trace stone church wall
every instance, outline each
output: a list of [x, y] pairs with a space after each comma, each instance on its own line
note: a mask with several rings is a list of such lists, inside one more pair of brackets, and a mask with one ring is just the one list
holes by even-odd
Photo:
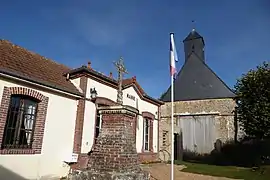
[[[216, 136], [218, 140], [219, 138], [223, 143], [234, 138], [234, 132], [235, 134], [234, 125], [234, 110], [236, 105], [233, 99], [228, 98], [226, 99], [214, 99], [202, 100], [184, 101], [174, 102], [174, 115], [175, 113], [174, 122], [174, 133], [180, 133], [180, 128], [179, 116], [202, 115], [215, 115]], [[170, 160], [171, 144], [172, 141], [171, 136], [171, 103], [169, 102], [161, 106], [161, 117], [159, 129], [159, 133], [160, 135], [159, 140], [160, 144], [159, 155], [160, 160]]]

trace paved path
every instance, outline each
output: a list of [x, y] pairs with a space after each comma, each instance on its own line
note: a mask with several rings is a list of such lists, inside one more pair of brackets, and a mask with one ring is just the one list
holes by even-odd
[[[170, 180], [170, 164], [153, 164], [149, 165], [143, 165], [142, 168], [147, 171], [151, 173], [151, 180]], [[184, 168], [182, 167], [184, 166], [176, 165], [174, 167], [174, 179], [177, 180], [232, 180], [232, 179], [221, 177], [215, 177], [203, 175], [189, 173], [183, 172], [180, 170]]]

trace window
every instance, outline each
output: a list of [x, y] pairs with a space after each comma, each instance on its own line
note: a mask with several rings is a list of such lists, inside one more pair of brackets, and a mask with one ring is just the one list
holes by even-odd
[[150, 142], [150, 135], [149, 137], [150, 131], [150, 120], [146, 118], [144, 120], [144, 149], [145, 151], [149, 151], [150, 149], [150, 144], [149, 146]]
[[32, 148], [33, 136], [36, 118], [38, 102], [34, 99], [28, 96], [20, 95], [11, 95], [10, 104], [8, 110], [7, 118], [4, 133], [2, 144], [2, 148]]
[[[101, 128], [102, 124], [102, 116], [103, 115], [99, 114], [99, 110], [97, 108], [96, 115], [95, 130], [95, 137], [94, 141], [96, 142], [97, 139], [100, 133]], [[98, 107], [106, 107], [110, 105], [104, 104], [98, 104]]]
[[102, 115], [100, 115], [97, 111], [97, 115], [95, 125], [95, 142], [100, 132], [102, 121]]
[[165, 146], [167, 145], [168, 137], [168, 131], [163, 131], [162, 138], [162, 145]]

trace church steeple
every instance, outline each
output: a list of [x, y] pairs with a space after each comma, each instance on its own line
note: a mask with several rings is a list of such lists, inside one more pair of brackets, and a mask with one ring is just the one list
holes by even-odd
[[190, 54], [195, 53], [204, 63], [205, 61], [204, 48], [205, 46], [203, 37], [194, 29], [192, 29], [192, 30], [189, 34], [183, 41], [184, 45], [185, 57], [185, 61], [187, 61]]

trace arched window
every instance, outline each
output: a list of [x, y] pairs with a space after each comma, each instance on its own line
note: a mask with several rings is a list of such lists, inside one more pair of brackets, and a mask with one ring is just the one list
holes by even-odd
[[8, 111], [4, 133], [2, 144], [2, 148], [32, 148], [33, 136], [36, 119], [37, 110], [38, 102], [37, 100], [29, 96], [21, 95], [11, 95], [10, 104], [8, 110]]

